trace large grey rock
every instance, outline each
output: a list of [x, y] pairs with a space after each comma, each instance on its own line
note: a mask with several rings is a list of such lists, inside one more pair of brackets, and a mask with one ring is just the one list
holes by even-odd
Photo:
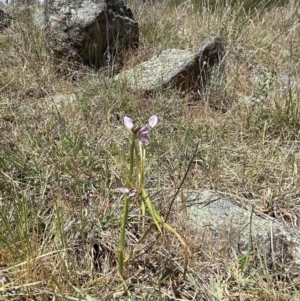
[[251, 222], [251, 240], [252, 248], [257, 250], [267, 258], [269, 266], [279, 265], [292, 266], [295, 270], [300, 271], [300, 232], [295, 229], [282, 225], [273, 218], [263, 214], [255, 209], [251, 220], [251, 208], [245, 208], [238, 206], [229, 200], [210, 191], [205, 191], [187, 190], [183, 192], [184, 205], [192, 222], [195, 227], [204, 233], [210, 230], [215, 234], [211, 243], [219, 242], [227, 246], [222, 250], [227, 254], [234, 249], [237, 255], [241, 252], [246, 252], [249, 243], [250, 223]]
[[124, 51], [130, 48], [137, 48], [139, 40], [138, 24], [134, 21], [132, 11], [120, 0], [45, 0], [45, 25], [46, 42], [47, 48], [51, 55], [58, 60], [65, 59], [97, 67], [108, 66], [116, 60], [120, 63]]
[[196, 86], [202, 89], [207, 85], [210, 80], [213, 70], [220, 69], [225, 52], [220, 37], [213, 36], [205, 39], [196, 53], [184, 50], [172, 49], [165, 50], [159, 55], [153, 57], [149, 60], [140, 64], [129, 70], [125, 71], [114, 77], [114, 80], [123, 83], [128, 87], [132, 89], [147, 92], [151, 92], [155, 90], [171, 86], [174, 86], [182, 90], [188, 90], [188, 89]]

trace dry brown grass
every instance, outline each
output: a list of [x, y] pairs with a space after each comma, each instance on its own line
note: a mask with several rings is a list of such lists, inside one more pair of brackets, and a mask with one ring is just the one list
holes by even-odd
[[[219, 252], [227, 243], [215, 240], [209, 230], [201, 237], [185, 215], [173, 206], [168, 221], [188, 240], [191, 251], [189, 270], [185, 279], [179, 279], [183, 269], [183, 251], [178, 241], [166, 233], [158, 237], [154, 231], [126, 268], [128, 278], [122, 283], [117, 272], [117, 261], [119, 229], [122, 212], [122, 199], [112, 190], [123, 185], [126, 174], [122, 164], [117, 168], [107, 150], [120, 162], [126, 161], [129, 139], [122, 123], [125, 114], [143, 125], [153, 113], [159, 116], [159, 124], [153, 133], [148, 150], [148, 169], [146, 183], [156, 206], [163, 216], [167, 216], [171, 198], [181, 183], [193, 154], [195, 158], [182, 187], [199, 189], [208, 188], [253, 201], [259, 209], [264, 206], [272, 212], [276, 207], [278, 217], [290, 212], [297, 220], [293, 227], [298, 227], [297, 197], [299, 197], [299, 132], [300, 128], [299, 93], [300, 41], [297, 2], [246, 15], [241, 11], [227, 7], [215, 11], [205, 5], [198, 11], [192, 9], [191, 0], [178, 7], [171, 6], [132, 5], [141, 33], [141, 44], [136, 53], [126, 55], [125, 69], [132, 66], [167, 48], [197, 49], [204, 37], [215, 34], [222, 36], [226, 50], [226, 80], [222, 88], [212, 89], [196, 101], [189, 102], [189, 96], [183, 97], [176, 91], [165, 91], [149, 99], [122, 89], [118, 86], [107, 86], [107, 79], [100, 74], [83, 68], [75, 72], [69, 65], [62, 77], [45, 51], [42, 32], [33, 26], [28, 15], [17, 15], [11, 27], [0, 34], [0, 207], [0, 273], [10, 279], [0, 291], [4, 300], [262, 300], [297, 300], [299, 281], [296, 276], [270, 270], [260, 254], [254, 254], [246, 274], [242, 272], [243, 262], [239, 253], [226, 257]], [[127, 234], [128, 248], [137, 241], [145, 229], [140, 222], [138, 204], [132, 203]], [[286, 88], [282, 83], [282, 77], [286, 78]], [[198, 141], [201, 146], [194, 155]]]

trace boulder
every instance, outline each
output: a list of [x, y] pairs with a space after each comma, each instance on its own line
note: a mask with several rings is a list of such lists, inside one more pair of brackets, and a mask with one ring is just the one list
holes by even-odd
[[138, 23], [134, 21], [132, 11], [125, 6], [122, 0], [45, 0], [45, 25], [46, 46], [49, 52], [55, 59], [76, 62], [95, 67], [97, 68], [110, 65], [115, 62], [121, 63], [124, 50], [138, 47], [139, 39]]
[[[147, 92], [152, 92], [158, 89], [174, 86], [182, 90], [187, 90], [196, 86], [202, 89], [209, 83], [213, 70], [220, 70], [223, 63], [223, 58], [225, 53], [220, 37], [212, 36], [205, 39], [201, 44], [199, 49], [194, 53], [186, 50], [170, 49], [164, 51], [159, 55], [153, 57], [149, 60], [142, 63], [129, 70], [122, 72], [113, 78], [114, 80], [123, 83], [130, 89]], [[224, 72], [224, 67], [221, 71]]]
[[207, 191], [185, 190], [179, 200], [191, 221], [194, 228], [198, 229], [204, 235], [209, 232], [214, 234], [211, 241], [212, 247], [216, 246], [218, 243], [223, 246], [222, 251], [226, 254], [234, 252], [236, 254], [246, 254], [250, 241], [251, 247], [251, 251], [256, 250], [262, 257], [267, 259], [268, 266], [273, 268], [286, 266], [293, 267], [294, 271], [299, 271], [300, 265], [300, 234], [299, 230], [283, 225], [275, 219], [255, 209], [252, 211], [251, 206], [243, 205], [239, 206], [228, 199], [211, 191]]
[[4, 9], [0, 8], [0, 31], [1, 31], [5, 28], [9, 27], [11, 22], [11, 18], [10, 16]]

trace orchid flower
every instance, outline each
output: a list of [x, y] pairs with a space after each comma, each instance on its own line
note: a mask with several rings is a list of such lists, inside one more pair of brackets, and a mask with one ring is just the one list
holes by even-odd
[[[183, 277], [185, 276], [188, 262], [189, 249], [185, 240], [176, 230], [166, 223], [154, 207], [149, 196], [144, 187], [144, 180], [146, 168], [146, 147], [143, 146], [148, 143], [150, 134], [152, 130], [156, 125], [158, 121], [157, 117], [154, 115], [150, 117], [147, 125], [141, 127], [135, 128], [133, 122], [129, 117], [125, 116], [124, 121], [125, 126], [132, 132], [129, 160], [130, 164], [128, 172], [128, 175], [125, 186], [114, 190], [123, 193], [123, 200], [124, 202], [122, 218], [120, 230], [120, 240], [118, 260], [118, 267], [119, 273], [123, 280], [125, 277], [124, 266], [138, 249], [138, 247], [134, 246], [125, 258], [126, 227], [127, 228], [130, 205], [132, 198], [137, 199], [140, 197], [141, 201], [141, 211], [143, 219], [143, 226], [144, 224], [144, 219], [146, 215], [146, 209], [148, 209], [154, 223], [161, 234], [163, 227], [175, 236], [184, 247], [185, 252], [184, 256], [185, 260], [184, 264]], [[150, 232], [150, 227], [141, 237], [136, 244], [138, 245], [143, 242]], [[134, 181], [134, 176], [137, 177], [137, 181]], [[140, 143], [137, 144], [137, 139]]]
[[120, 192], [124, 194], [128, 194], [128, 198], [129, 196], [130, 198], [135, 196], [136, 195], [138, 191], [136, 189], [132, 188], [129, 189], [125, 187], [121, 187], [116, 189], [115, 190]]
[[154, 115], [149, 118], [149, 121], [148, 125], [147, 125], [135, 130], [133, 128], [133, 123], [131, 119], [129, 117], [125, 116], [124, 119], [124, 123], [126, 127], [134, 132], [137, 136], [139, 141], [143, 144], [147, 144], [149, 141], [149, 136], [151, 132], [151, 131], [155, 126], [156, 125], [158, 120], [157, 116]]

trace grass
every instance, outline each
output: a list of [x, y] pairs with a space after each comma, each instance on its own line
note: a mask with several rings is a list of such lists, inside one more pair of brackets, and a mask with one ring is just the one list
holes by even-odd
[[[14, 13], [15, 19], [11, 27], [0, 33], [0, 228], [0, 274], [8, 278], [5, 286], [0, 288], [2, 300], [275, 300], [299, 300], [299, 279], [280, 270], [270, 270], [261, 254], [254, 253], [245, 272], [243, 259], [239, 253], [232, 258], [219, 253], [225, 242], [213, 240], [211, 232], [201, 238], [183, 213], [172, 207], [168, 222], [186, 238], [192, 253], [186, 279], [177, 279], [183, 269], [183, 251], [177, 240], [167, 233], [159, 237], [153, 233], [127, 267], [128, 278], [123, 284], [117, 272], [118, 238], [123, 206], [121, 197], [113, 190], [124, 185], [127, 170], [123, 164], [116, 166], [108, 151], [120, 162], [126, 161], [130, 138], [122, 122], [124, 115], [130, 116], [137, 124], [145, 124], [151, 115], [156, 114], [160, 122], [153, 132], [148, 149], [146, 185], [156, 206], [163, 216], [168, 215], [171, 198], [186, 174], [182, 188], [211, 189], [253, 201], [257, 207], [277, 211], [277, 216], [292, 215], [298, 227], [297, 203], [293, 202], [299, 194], [299, 141], [300, 119], [299, 95], [300, 41], [297, 1], [287, 1], [281, 5], [249, 7], [249, 1], [231, 6], [227, 1], [204, 1], [196, 10], [195, 1], [186, 1], [180, 5], [175, 0], [159, 7], [148, 4], [139, 5], [131, 1], [131, 6], [140, 28], [141, 44], [136, 53], [126, 55], [125, 69], [132, 66], [167, 48], [197, 49], [204, 38], [210, 35], [221, 35], [226, 51], [226, 80], [221, 88], [212, 88], [195, 102], [173, 90], [165, 91], [150, 98], [108, 84], [105, 76], [83, 67], [76, 71], [65, 64], [64, 76], [60, 75], [45, 49], [43, 31], [33, 26], [30, 15]], [[140, 212], [138, 204], [131, 204], [127, 240], [129, 246], [136, 242], [144, 230], [139, 221]], [[191, 167], [186, 175], [190, 160], [194, 157]]]

